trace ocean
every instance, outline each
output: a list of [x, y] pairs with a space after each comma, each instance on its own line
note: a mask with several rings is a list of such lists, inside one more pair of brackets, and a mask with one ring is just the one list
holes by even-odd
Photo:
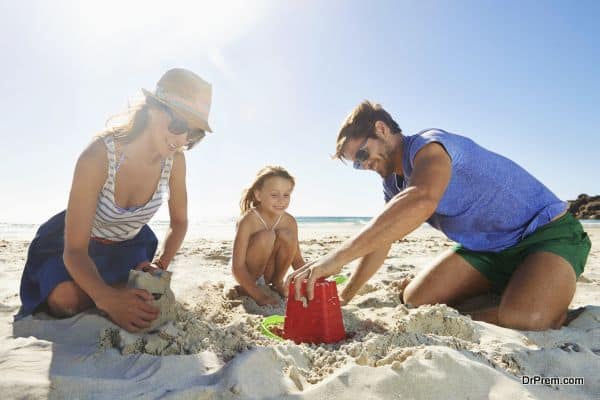
[[[309, 239], [313, 237], [323, 237], [329, 235], [349, 235], [357, 232], [370, 221], [371, 217], [361, 216], [298, 216], [297, 219], [300, 239]], [[186, 239], [232, 240], [234, 236], [236, 217], [222, 217], [220, 218], [207, 218], [195, 220], [189, 224]], [[32, 240], [40, 224], [29, 224], [7, 223], [0, 222], [0, 240]], [[159, 240], [163, 238], [168, 227], [169, 221], [158, 220], [150, 223]], [[600, 220], [582, 220], [583, 227], [600, 228]], [[425, 223], [422, 228], [432, 229]]]
[[[312, 233], [319, 233], [319, 238], [328, 233], [332, 235], [343, 233], [348, 234], [359, 230], [372, 218], [363, 216], [357, 217], [344, 216], [340, 217], [326, 216], [296, 216], [299, 228], [299, 236], [304, 239], [303, 229]], [[202, 218], [189, 223], [186, 239], [199, 239], [204, 238], [214, 240], [232, 240], [235, 234], [235, 228], [237, 217], [220, 217], [218, 218]], [[0, 222], [0, 240], [32, 240], [40, 224], [29, 224], [7, 223]], [[159, 238], [162, 239], [169, 225], [169, 221], [157, 220], [149, 224]]]

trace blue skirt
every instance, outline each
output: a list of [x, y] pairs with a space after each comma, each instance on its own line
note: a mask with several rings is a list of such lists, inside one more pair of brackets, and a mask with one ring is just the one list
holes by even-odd
[[[60, 283], [73, 280], [67, 270], [63, 261], [65, 220], [66, 211], [62, 211], [41, 225], [29, 247], [27, 259], [20, 284], [20, 295], [22, 306], [15, 319], [19, 319], [31, 314], [44, 304], [51, 291]], [[155, 254], [158, 242], [156, 236], [148, 226], [144, 225], [141, 230], [133, 239], [109, 244], [104, 244], [94, 240], [90, 240], [88, 250], [89, 255], [94, 262], [101, 276], [107, 284], [112, 284], [127, 281], [130, 270], [142, 262], [152, 260]]]

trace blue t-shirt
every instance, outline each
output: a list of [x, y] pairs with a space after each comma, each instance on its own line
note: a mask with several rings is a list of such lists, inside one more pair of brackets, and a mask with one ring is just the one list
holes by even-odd
[[567, 203], [559, 199], [545, 186], [516, 163], [502, 156], [483, 148], [470, 139], [438, 129], [428, 129], [411, 136], [404, 137], [403, 160], [404, 176], [392, 174], [383, 180], [384, 197], [386, 202], [409, 185], [417, 152], [426, 145], [434, 142], [442, 145], [451, 158], [452, 174], [449, 184], [434, 213], [427, 221], [433, 227], [443, 232], [446, 236], [471, 250], [497, 252], [512, 246], [567, 209]]

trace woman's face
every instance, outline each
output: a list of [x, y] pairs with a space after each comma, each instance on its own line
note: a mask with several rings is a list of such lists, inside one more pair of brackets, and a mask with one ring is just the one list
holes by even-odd
[[155, 145], [162, 157], [168, 157], [172, 155], [176, 152], [185, 149], [189, 142], [188, 123], [180, 116], [175, 113], [175, 111], [165, 107], [151, 108], [151, 121], [153, 128], [153, 137]]
[[283, 214], [288, 207], [290, 202], [291, 194], [293, 190], [293, 185], [291, 181], [287, 179], [279, 177], [271, 177], [266, 179], [261, 189], [255, 190], [254, 194], [256, 199], [260, 204], [260, 209], [273, 214]]

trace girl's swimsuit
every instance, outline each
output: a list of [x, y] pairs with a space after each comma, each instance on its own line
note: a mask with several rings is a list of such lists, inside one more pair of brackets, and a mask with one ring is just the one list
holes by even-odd
[[263, 224], [264, 225], [266, 230], [271, 230], [271, 231], [275, 230], [276, 226], [278, 225], [282, 218], [283, 214], [281, 214], [277, 220], [270, 229], [267, 224], [256, 209], [257, 208], [251, 208], [251, 209]]

